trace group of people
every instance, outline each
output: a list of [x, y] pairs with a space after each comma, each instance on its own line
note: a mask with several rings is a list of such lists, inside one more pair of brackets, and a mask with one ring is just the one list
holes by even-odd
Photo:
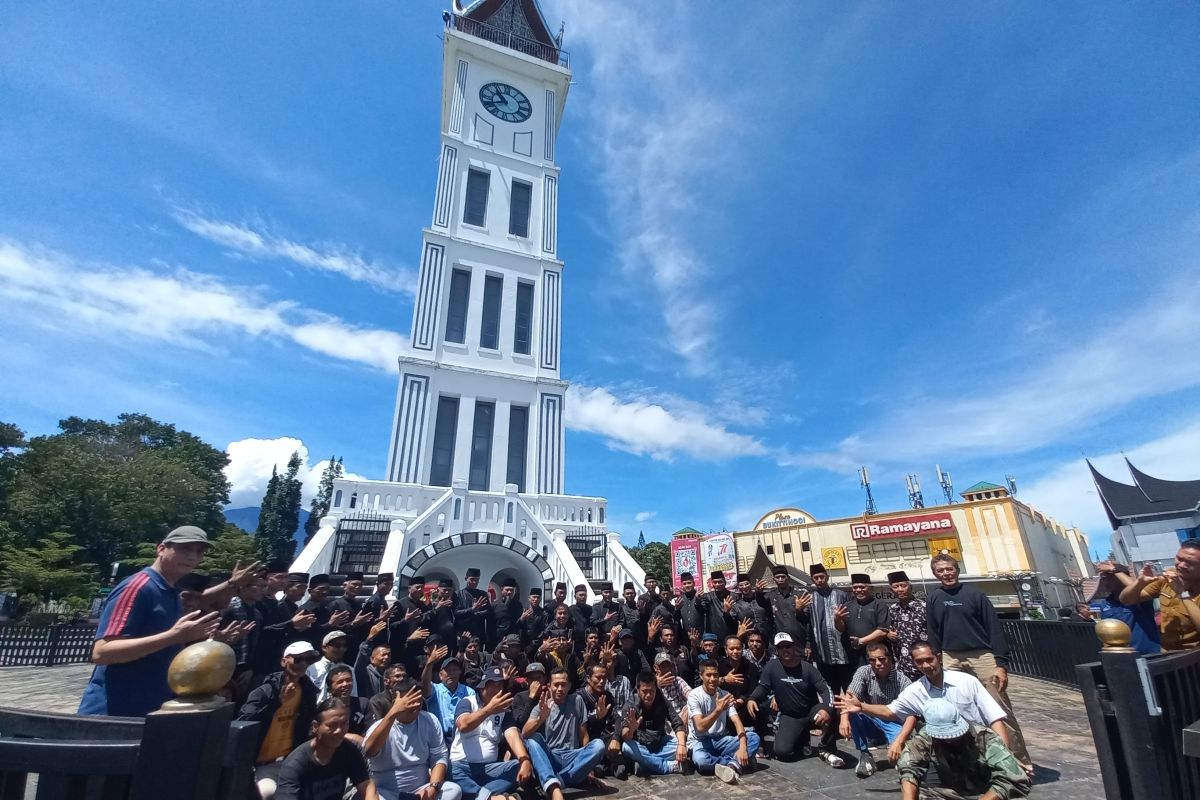
[[[120, 583], [104, 604], [93, 655], [97, 668], [80, 704], [80, 713], [143, 716], [169, 698], [165, 667], [184, 644], [212, 636], [231, 643], [238, 665], [227, 691], [242, 719], [260, 722], [255, 778], [264, 797], [334, 799], [353, 785], [360, 796], [425, 800], [508, 797], [521, 785], [534, 785], [554, 800], [568, 787], [599, 784], [609, 777], [700, 772], [734, 784], [766, 757], [789, 761], [812, 754], [834, 769], [848, 766], [836, 743], [850, 739], [857, 751], [856, 773], [865, 779], [877, 770], [872, 748], [885, 748], [906, 796], [1018, 797], [1028, 795], [1033, 768], [1007, 693], [1007, 641], [987, 595], [959, 580], [959, 567], [950, 555], [935, 555], [930, 566], [940, 585], [918, 600], [903, 571], [886, 576], [896, 602], [878, 601], [868, 575], [852, 574], [850, 591], [831, 586], [823, 565], [810, 566], [811, 585], [799, 588], [783, 566], [773, 568], [773, 586], [741, 574], [731, 589], [720, 571], [710, 574], [706, 591], [685, 573], [677, 590], [648, 576], [645, 587], [601, 585], [599, 602], [589, 604], [590, 587], [557, 584], [549, 600], [536, 585], [519, 598], [515, 580], [504, 580], [495, 595], [479, 588], [480, 570], [468, 569], [458, 590], [451, 579], [415, 576], [397, 593], [392, 574], [378, 574], [373, 591], [364, 597], [364, 575], [350, 573], [334, 597], [329, 576], [288, 573], [281, 564], [253, 565], [219, 578], [198, 580], [194, 573], [208, 544], [205, 532], [191, 526], [174, 530], [159, 544], [155, 564]], [[1190, 604], [1190, 561], [1173, 577], [1128, 579], [1114, 602], [1153, 594]], [[1186, 615], [1170, 615], [1171, 631], [1180, 630]], [[1195, 578], [1200, 578], [1199, 547], [1183, 554], [1196, 559]]]

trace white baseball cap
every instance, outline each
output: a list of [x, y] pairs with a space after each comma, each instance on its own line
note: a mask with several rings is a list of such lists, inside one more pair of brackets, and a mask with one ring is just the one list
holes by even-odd
[[793, 638], [786, 632], [779, 632], [774, 636], [773, 644], [777, 646], [782, 643], [794, 644]]
[[311, 643], [307, 641], [298, 641], [290, 644], [284, 649], [284, 656], [318, 656], [317, 652]]
[[336, 640], [342, 638], [347, 638], [348, 634], [346, 632], [339, 630], [333, 630], [325, 635], [322, 641], [322, 646], [327, 645]]

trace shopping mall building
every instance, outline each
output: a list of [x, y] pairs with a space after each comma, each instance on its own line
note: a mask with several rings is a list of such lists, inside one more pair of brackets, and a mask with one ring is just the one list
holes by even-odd
[[781, 508], [765, 514], [752, 530], [734, 534], [739, 570], [769, 579], [769, 564], [781, 563], [797, 574], [806, 576], [811, 563], [823, 562], [834, 584], [848, 584], [850, 573], [868, 573], [876, 580], [876, 590], [886, 595], [886, 573], [904, 569], [921, 595], [936, 584], [929, 567], [930, 556], [947, 551], [959, 561], [963, 579], [986, 592], [1003, 615], [1019, 616], [1022, 603], [1049, 616], [1081, 598], [1081, 582], [1095, 574], [1084, 532], [1064, 526], [1011, 495], [1005, 487], [981, 482], [962, 493], [960, 503], [820, 521], [799, 508]]

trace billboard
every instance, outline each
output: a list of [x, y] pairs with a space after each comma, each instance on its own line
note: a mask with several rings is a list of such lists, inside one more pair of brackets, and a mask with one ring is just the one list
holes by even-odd
[[733, 536], [728, 533], [719, 533], [701, 537], [701, 548], [704, 586], [708, 587], [707, 580], [710, 572], [720, 570], [725, 574], [727, 584], [731, 585], [735, 582], [737, 572], [736, 553]]
[[886, 538], [891, 538], [937, 534], [954, 535], [956, 531], [949, 512], [936, 513], [867, 521], [851, 524], [851, 534], [853, 539], [857, 541]]
[[673, 538], [670, 545], [672, 584], [676, 590], [681, 589], [680, 574], [684, 572], [692, 573], [698, 584], [702, 583], [703, 579], [700, 568], [700, 540], [696, 538]]

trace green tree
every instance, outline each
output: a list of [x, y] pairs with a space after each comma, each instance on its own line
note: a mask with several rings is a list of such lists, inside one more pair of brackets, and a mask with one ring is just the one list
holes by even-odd
[[46, 535], [34, 546], [25, 546], [16, 542], [10, 542], [0, 547], [0, 589], [17, 594], [22, 612], [40, 601], [71, 600], [86, 601], [94, 593], [96, 568], [94, 564], [78, 561], [83, 546], [76, 544], [71, 532], [55, 531]]
[[290, 561], [294, 555], [295, 547], [294, 535], [299, 525], [302, 485], [298, 477], [301, 461], [299, 453], [294, 451], [289, 460], [286, 473], [280, 476], [274, 468], [260, 508], [260, 513], [255, 535], [257, 557], [264, 561], [279, 559]]
[[311, 502], [309, 516], [305, 524], [305, 545], [311, 540], [319, 529], [321, 517], [328, 514], [332, 502], [334, 481], [343, 476], [344, 472], [341, 456], [335, 460], [332, 456], [322, 473], [321, 479], [316, 493]]
[[669, 579], [671, 574], [670, 567], [670, 550], [667, 544], [660, 542], [650, 542], [643, 546], [630, 548], [629, 553], [634, 559], [647, 573], [658, 578], [660, 582]]
[[223, 508], [228, 501], [229, 484], [223, 472], [228, 462], [226, 454], [187, 432], [140, 414], [121, 414], [115, 423], [72, 417], [59, 422], [60, 433], [31, 438], [20, 453], [3, 457], [9, 468], [0, 473], [6, 505], [0, 512], [27, 545], [40, 541], [53, 532], [68, 532], [82, 549], [80, 561], [104, 566], [136, 554], [138, 543], [159, 541], [170, 529], [183, 524], [198, 525], [207, 531], [220, 531], [224, 525]]

